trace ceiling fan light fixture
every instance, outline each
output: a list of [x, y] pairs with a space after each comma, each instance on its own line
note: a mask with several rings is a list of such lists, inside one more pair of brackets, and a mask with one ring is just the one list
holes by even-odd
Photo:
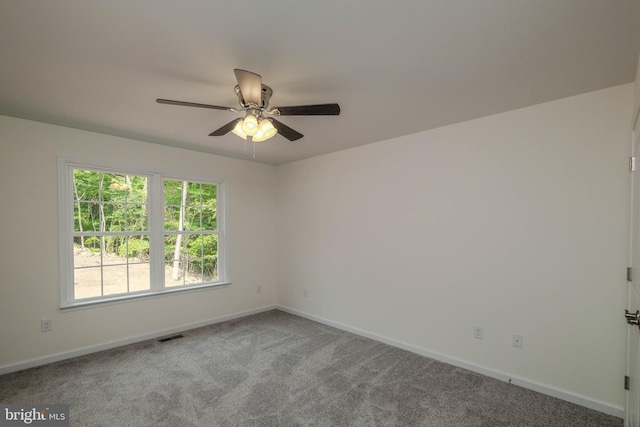
[[247, 114], [243, 121], [241, 126], [244, 133], [249, 136], [254, 136], [258, 131], [258, 121], [256, 117], [252, 114]]
[[253, 136], [253, 141], [258, 142], [264, 141], [271, 138], [277, 134], [277, 129], [273, 125], [270, 120], [266, 119], [262, 119], [258, 126], [258, 130], [254, 137]]
[[243, 120], [238, 120], [237, 124], [236, 125], [232, 131], [232, 133], [241, 138], [245, 140], [247, 139], [247, 134], [242, 130]]

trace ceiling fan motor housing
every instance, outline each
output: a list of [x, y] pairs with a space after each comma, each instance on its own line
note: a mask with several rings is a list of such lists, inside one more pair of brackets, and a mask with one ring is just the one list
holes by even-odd
[[245, 109], [250, 108], [267, 109], [269, 104], [270, 99], [273, 93], [272, 89], [266, 85], [262, 84], [261, 87], [261, 98], [262, 106], [254, 106], [250, 104], [245, 101], [240, 89], [239, 85], [235, 86], [234, 90], [238, 98], [240, 105]]

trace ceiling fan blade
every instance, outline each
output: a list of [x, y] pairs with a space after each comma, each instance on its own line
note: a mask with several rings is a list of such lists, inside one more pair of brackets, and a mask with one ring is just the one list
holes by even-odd
[[331, 103], [329, 104], [321, 104], [313, 105], [297, 106], [281, 107], [277, 107], [271, 110], [274, 114], [278, 115], [275, 110], [279, 111], [279, 115], [340, 115], [340, 106], [336, 103]]
[[230, 111], [238, 111], [235, 109], [230, 107], [226, 107], [206, 104], [202, 104], [189, 102], [180, 101], [164, 99], [156, 99], [156, 102], [163, 104], [175, 105], [182, 106], [186, 106], [212, 109]]
[[235, 128], [236, 124], [242, 119], [238, 118], [224, 125], [218, 129], [209, 134], [209, 136], [222, 136], [226, 134]]
[[274, 127], [277, 129], [278, 133], [290, 141], [294, 141], [299, 139], [303, 137], [303, 134], [300, 133], [291, 128], [279, 121], [272, 118], [270, 119]]
[[234, 71], [243, 98], [246, 103], [251, 104], [257, 107], [262, 107], [262, 85], [261, 76], [246, 70], [234, 69]]

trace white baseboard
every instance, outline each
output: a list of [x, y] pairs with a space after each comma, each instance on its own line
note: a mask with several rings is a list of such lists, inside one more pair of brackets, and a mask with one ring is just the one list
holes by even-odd
[[245, 311], [223, 316], [213, 318], [203, 321], [187, 324], [172, 328], [155, 331], [151, 333], [139, 335], [96, 345], [89, 346], [41, 357], [6, 365], [0, 366], [0, 375], [35, 367], [92, 353], [126, 345], [146, 340], [173, 334], [200, 327], [222, 322], [239, 318], [275, 309], [277, 308], [274, 304], [256, 309]]
[[391, 338], [317, 316], [295, 309], [280, 305], [276, 305], [277, 309], [349, 332], [362, 336], [399, 348], [459, 367], [496, 379], [506, 382], [550, 396], [620, 418], [624, 418], [624, 408], [617, 405], [547, 384], [484, 366], [475, 363], [423, 348]]

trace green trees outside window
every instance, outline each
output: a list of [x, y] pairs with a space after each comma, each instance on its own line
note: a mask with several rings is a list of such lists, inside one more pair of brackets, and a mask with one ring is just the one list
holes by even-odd
[[[72, 166], [71, 182], [68, 191], [73, 207], [73, 225], [70, 231], [73, 249], [72, 264], [73, 289], [70, 301], [103, 298], [107, 296], [146, 292], [159, 292], [166, 288], [211, 283], [219, 281], [218, 266], [218, 202], [219, 184], [164, 178], [156, 174], [117, 173]], [[149, 188], [153, 184], [162, 186], [162, 201], [151, 202], [150, 195], [160, 193]], [[151, 218], [161, 219], [163, 225], [150, 228]], [[158, 283], [151, 283], [152, 277], [156, 277]]]
[[218, 237], [217, 232], [217, 185], [173, 180], [164, 180], [164, 198], [165, 260], [171, 263], [171, 277], [165, 277], [166, 283], [171, 282], [173, 286], [183, 283], [196, 283], [217, 280]]

